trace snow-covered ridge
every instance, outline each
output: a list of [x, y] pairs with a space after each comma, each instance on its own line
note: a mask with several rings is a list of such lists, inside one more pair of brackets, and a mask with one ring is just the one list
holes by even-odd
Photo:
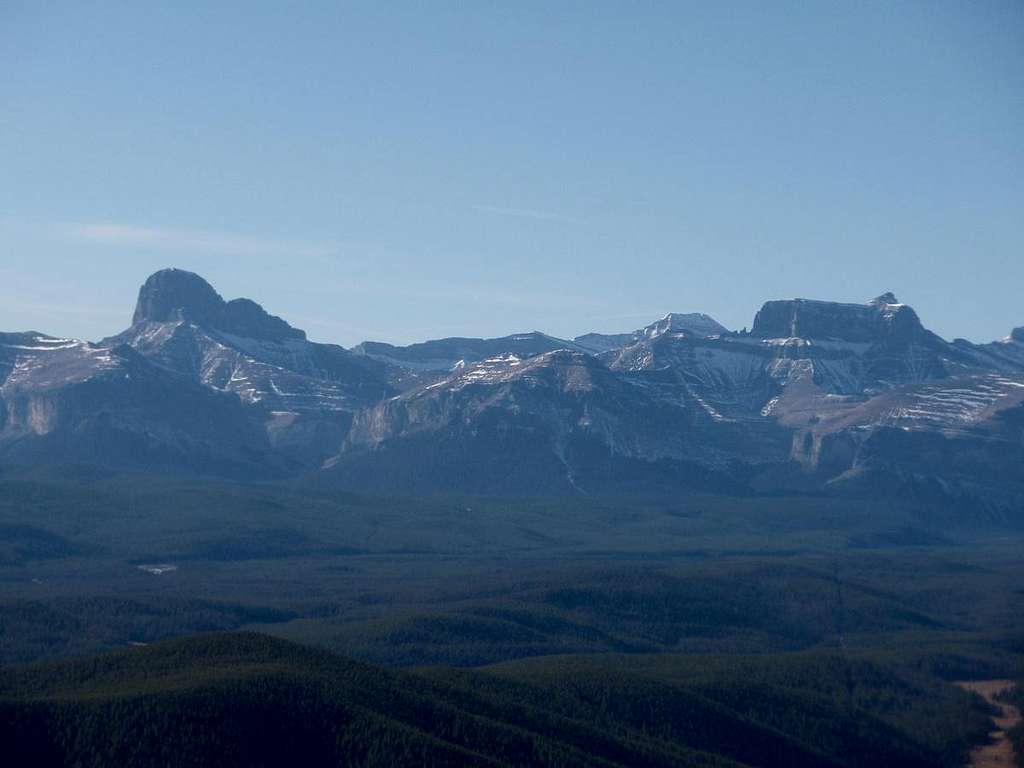
[[681, 333], [698, 337], [709, 337], [716, 336], [729, 332], [726, 328], [711, 317], [703, 313], [669, 313], [662, 319], [641, 330], [644, 337], [651, 338], [666, 333]]
[[662, 318], [642, 328], [629, 333], [610, 334], [590, 333], [574, 337], [573, 343], [589, 352], [597, 354], [623, 348], [644, 339], [654, 339], [667, 334], [683, 335], [698, 338], [716, 337], [730, 332], [709, 315], [702, 313], [669, 313]]
[[[414, 398], [434, 391], [443, 389], [455, 392], [472, 385], [493, 385], [518, 380], [531, 384], [543, 384], [535, 374], [548, 371], [567, 371], [575, 367], [586, 370], [593, 366], [605, 367], [589, 354], [570, 349], [557, 349], [526, 358], [510, 353], [456, 366], [444, 379], [429, 384], [408, 394], [405, 398]], [[579, 377], [575, 377], [575, 386], [585, 386]]]
[[35, 333], [0, 334], [0, 390], [29, 389], [41, 390], [59, 387], [69, 383], [82, 382], [119, 366], [118, 360], [110, 347], [72, 339], [52, 337]]
[[[854, 461], [854, 450], [867, 436], [1000, 442], [1001, 450], [1018, 444], [1024, 404], [1024, 331], [1018, 329], [1005, 341], [980, 346], [960, 339], [948, 343], [923, 327], [913, 310], [888, 293], [863, 305], [800, 300], [766, 303], [749, 332], [733, 332], [702, 313], [672, 313], [630, 334], [588, 334], [569, 341], [534, 331], [494, 339], [446, 338], [403, 347], [367, 342], [353, 350], [313, 342], [247, 299], [225, 302], [202, 278], [175, 273], [152, 279], [141, 293], [137, 321], [125, 332], [96, 344], [35, 333], [0, 334], [0, 444], [0, 455], [32, 430], [41, 435], [63, 423], [71, 437], [85, 424], [84, 445], [98, 445], [127, 428], [125, 455], [150, 440], [161, 441], [161, 453], [213, 444], [234, 462], [283, 462], [295, 472], [345, 464], [347, 451], [375, 450], [392, 440], [402, 463], [435, 453], [445, 461], [483, 467], [490, 459], [529, 463], [548, 450], [574, 479], [595, 456], [677, 460], [729, 469], [737, 461], [786, 462], [807, 432], [815, 452], [827, 435], [846, 446], [841, 461]], [[401, 466], [392, 476], [420, 475]]]
[[352, 349], [353, 353], [371, 358], [386, 364], [411, 371], [432, 372], [447, 372], [455, 369], [461, 364], [468, 364], [493, 358], [502, 355], [513, 354], [523, 359], [558, 349], [574, 349], [580, 351], [589, 351], [579, 344], [536, 331], [495, 338], [475, 338], [453, 337], [418, 343], [403, 347], [379, 342], [363, 342]]
[[74, 348], [88, 345], [88, 343], [76, 339], [58, 338], [37, 334], [20, 334], [18, 340], [22, 343], [13, 343], [3, 340], [5, 334], [0, 334], [0, 347], [11, 349], [27, 351], [50, 351]]
[[245, 403], [259, 406], [268, 412], [323, 413], [351, 411], [375, 401], [386, 393], [387, 387], [383, 382], [375, 381], [369, 371], [340, 346], [316, 344], [299, 338], [251, 338], [217, 329], [209, 329], [195, 322], [176, 317], [166, 322], [142, 321], [110, 341], [127, 344], [164, 367], [187, 376], [213, 389], [234, 393]]
[[884, 423], [903, 428], [922, 428], [953, 429], [965, 427], [977, 423], [996, 407], [1013, 405], [1024, 400], [1024, 376], [1013, 378], [994, 374], [923, 386], [907, 393], [884, 416]]

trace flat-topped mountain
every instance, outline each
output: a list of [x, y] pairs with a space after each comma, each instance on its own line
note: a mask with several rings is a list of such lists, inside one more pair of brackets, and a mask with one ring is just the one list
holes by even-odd
[[801, 299], [766, 302], [755, 317], [751, 334], [763, 338], [800, 338], [870, 343], [893, 337], [911, 337], [926, 333], [913, 309], [907, 305], [899, 303], [893, 293], [886, 293], [865, 304], [849, 304]]
[[1006, 500], [1024, 487], [1024, 332], [1020, 327], [993, 344], [946, 341], [927, 329], [912, 308], [888, 293], [863, 304], [796, 299], [765, 302], [748, 332], [732, 332], [704, 313], [672, 313], [632, 333], [582, 335], [568, 341], [536, 331], [495, 338], [448, 338], [404, 346], [367, 341], [353, 349], [310, 342], [303, 332], [249, 299], [226, 300], [198, 274], [168, 268], [144, 281], [129, 329], [95, 344], [32, 332], [0, 334], [0, 463], [79, 462], [154, 470], [251, 477], [310, 476], [344, 487], [394, 491], [470, 491], [478, 493], [660, 493], [691, 489], [859, 488], [883, 474], [894, 486], [936, 483], [948, 493]]

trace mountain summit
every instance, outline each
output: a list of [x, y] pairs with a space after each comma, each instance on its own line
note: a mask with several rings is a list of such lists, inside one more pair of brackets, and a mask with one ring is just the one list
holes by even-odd
[[140, 289], [132, 324], [186, 320], [206, 328], [218, 330], [239, 336], [270, 341], [281, 341], [289, 339], [304, 340], [306, 336], [303, 330], [294, 328], [280, 318], [269, 314], [256, 302], [242, 298], [226, 302], [206, 280], [192, 272], [171, 268], [156, 272], [147, 279]]
[[889, 337], [913, 337], [925, 332], [914, 310], [907, 305], [898, 303], [893, 293], [886, 293], [865, 304], [853, 304], [803, 299], [792, 299], [766, 302], [755, 317], [751, 333], [758, 338], [777, 338], [831, 339], [852, 342], [877, 342]]
[[960, 339], [949, 343], [924, 327], [913, 309], [888, 292], [862, 304], [796, 299], [765, 302], [749, 332], [731, 332], [704, 313], [671, 314], [633, 333], [584, 335], [568, 341], [534, 331], [497, 338], [448, 338], [399, 347], [368, 341], [354, 350], [308, 341], [302, 332], [247, 298], [227, 301], [199, 274], [167, 268], [144, 280], [130, 329], [95, 344], [34, 333], [0, 334], [0, 464], [75, 463], [248, 478], [306, 477], [347, 489], [523, 495], [546, 493], [661, 494], [697, 489], [748, 492], [793, 488], [871, 493], [877, 485], [1020, 505], [1024, 485], [1024, 331], [982, 346]]
[[728, 333], [727, 329], [713, 318], [703, 313], [669, 313], [665, 317], [653, 324], [643, 329], [643, 334], [648, 337], [657, 336], [666, 333], [684, 333], [692, 336], [703, 337], [713, 336]]

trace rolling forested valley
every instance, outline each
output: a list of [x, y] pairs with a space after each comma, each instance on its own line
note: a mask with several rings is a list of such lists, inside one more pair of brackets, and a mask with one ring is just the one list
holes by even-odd
[[990, 732], [990, 705], [954, 684], [962, 680], [1019, 679], [1024, 655], [1024, 534], [1018, 521], [997, 510], [964, 511], [911, 500], [874, 503], [817, 496], [729, 496], [695, 493], [670, 499], [562, 499], [370, 496], [304, 487], [186, 480], [69, 465], [59, 473], [39, 469], [7, 470], [0, 479], [0, 728], [15, 765], [281, 765], [301, 755], [306, 765], [960, 766]]

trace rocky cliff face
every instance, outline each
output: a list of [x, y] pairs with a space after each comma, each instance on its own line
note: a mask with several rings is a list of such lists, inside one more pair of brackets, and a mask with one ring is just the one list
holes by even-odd
[[17, 351], [17, 358], [0, 387], [0, 455], [5, 461], [55, 463], [81, 462], [155, 471], [182, 471], [195, 474], [240, 477], [283, 475], [284, 466], [272, 456], [266, 435], [251, 419], [236, 397], [210, 390], [159, 368], [127, 346], [105, 347], [31, 334], [18, 345], [5, 344], [0, 350]]
[[164, 270], [151, 276], [141, 288], [131, 328], [103, 343], [107, 345], [126, 344], [161, 367], [215, 391], [231, 393], [249, 407], [250, 418], [259, 423], [272, 444], [297, 465], [315, 465], [335, 452], [347, 433], [354, 413], [393, 393], [386, 366], [368, 357], [355, 355], [339, 346], [309, 342], [304, 332], [263, 310], [259, 304], [246, 298], [226, 301], [200, 276], [179, 270]]
[[801, 299], [766, 302], [755, 317], [750, 335], [767, 339], [797, 338], [868, 343], [875, 343], [894, 338], [909, 340], [922, 336], [926, 333], [913, 309], [898, 302], [892, 293], [886, 293], [865, 304], [849, 304]]
[[369, 487], [388, 482], [419, 491], [437, 491], [459, 486], [476, 492], [588, 493], [621, 492], [623, 480], [632, 476], [636, 491], [693, 487], [737, 489], [742, 483], [727, 474], [735, 454], [728, 429], [708, 433], [705, 414], [663, 398], [657, 389], [618, 376], [591, 355], [563, 349], [524, 359], [509, 354], [474, 363], [427, 387], [388, 400], [358, 415], [344, 448], [329, 464], [326, 472], [346, 483]]
[[626, 334], [588, 334], [569, 341], [534, 332], [491, 339], [451, 338], [403, 347], [367, 342], [353, 350], [307, 341], [305, 334], [246, 298], [226, 301], [201, 277], [181, 270], [163, 270], [144, 282], [130, 329], [96, 344], [29, 333], [0, 334], [0, 462], [79, 462], [250, 478], [315, 474], [327, 482], [364, 490], [496, 493], [676, 493], [682, 490], [869, 489], [874, 480], [1008, 500], [1016, 497], [1024, 437], [1024, 331], [1017, 329], [1005, 340], [979, 346], [963, 340], [947, 342], [927, 330], [913, 310], [888, 293], [862, 305], [798, 299], [765, 303], [748, 332], [732, 332], [701, 313], [674, 314]]
[[258, 304], [248, 299], [237, 299], [227, 302], [201, 277], [193, 273], [176, 269], [165, 269], [151, 275], [141, 287], [133, 319], [133, 325], [187, 321], [202, 327], [247, 338], [279, 342], [287, 340], [303, 340], [307, 337], [303, 331], [293, 328], [281, 318], [269, 314]]
[[705, 338], [730, 333], [727, 329], [711, 317], [703, 313], [670, 313], [659, 320], [643, 328], [627, 334], [608, 334], [590, 333], [576, 337], [573, 341], [577, 346], [588, 352], [599, 354], [623, 348], [645, 339], [650, 340], [666, 335], [684, 335], [691, 338]]
[[728, 333], [707, 337], [674, 334], [642, 339], [604, 355], [613, 369], [638, 373], [663, 370], [678, 371], [680, 384], [726, 418], [778, 417], [789, 400], [805, 404], [809, 397], [829, 395], [863, 398], [897, 386], [936, 380], [966, 372], [994, 370], [1000, 366], [982, 348], [947, 343], [923, 327], [912, 308], [895, 302], [895, 296], [886, 294], [864, 305], [801, 300], [767, 302], [758, 312], [750, 333]]
[[363, 342], [352, 349], [354, 353], [367, 356], [393, 366], [416, 371], [450, 372], [456, 368], [497, 356], [510, 355], [525, 358], [557, 350], [580, 348], [574, 342], [559, 339], [536, 331], [490, 339], [474, 338], [449, 338], [429, 341], [402, 347], [376, 342]]

